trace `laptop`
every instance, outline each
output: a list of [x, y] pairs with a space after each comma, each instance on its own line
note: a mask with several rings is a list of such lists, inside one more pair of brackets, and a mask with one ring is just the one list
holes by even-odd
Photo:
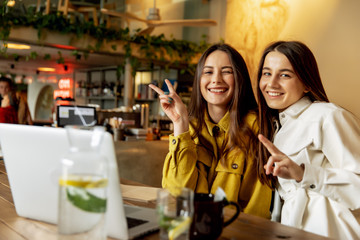
[[[13, 198], [16, 211], [19, 216], [25, 217], [50, 223], [57, 224], [58, 199], [58, 178], [60, 174], [60, 160], [69, 149], [69, 145], [65, 128], [57, 128], [10, 124], [0, 124], [0, 141]], [[101, 153], [108, 158], [110, 169], [108, 191], [108, 197], [106, 219], [106, 223], [108, 236], [119, 239], [131, 239], [158, 230], [158, 224], [155, 209], [125, 205], [122, 198], [118, 172], [118, 168], [114, 149], [114, 145], [112, 135], [106, 132], [101, 147]], [[128, 226], [128, 219], [132, 219], [131, 223], [136, 222], [135, 226]]]
[[93, 126], [97, 123], [97, 119], [96, 108], [94, 107], [89, 106], [73, 105], [57, 105], [56, 109], [57, 115], [56, 114], [57, 126], [59, 127], [63, 127], [67, 125]]

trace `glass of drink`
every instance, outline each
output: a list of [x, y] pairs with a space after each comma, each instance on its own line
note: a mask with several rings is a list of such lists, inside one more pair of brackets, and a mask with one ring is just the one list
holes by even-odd
[[58, 224], [58, 240], [94, 239], [105, 240], [106, 238], [105, 218], [107, 198], [106, 193], [108, 181], [108, 171], [107, 160], [104, 156], [100, 154], [100, 147], [105, 128], [100, 127], [96, 127], [85, 130], [74, 127], [66, 127], [70, 147], [68, 153], [61, 159], [62, 169], [62, 173], [59, 179], [59, 201]]
[[159, 190], [157, 196], [157, 210], [158, 218], [160, 229], [160, 240], [180, 240], [189, 239], [189, 229], [191, 224], [194, 211], [193, 201], [194, 197], [194, 193], [191, 189], [179, 187], [172, 187], [168, 188]]

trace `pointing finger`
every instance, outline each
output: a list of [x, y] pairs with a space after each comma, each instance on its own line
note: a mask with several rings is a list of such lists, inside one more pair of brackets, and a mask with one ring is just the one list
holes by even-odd
[[271, 155], [275, 155], [280, 153], [280, 152], [271, 141], [269, 141], [266, 137], [261, 134], [260, 135], [259, 133], [258, 138], [260, 141], [267, 149], [270, 153]]

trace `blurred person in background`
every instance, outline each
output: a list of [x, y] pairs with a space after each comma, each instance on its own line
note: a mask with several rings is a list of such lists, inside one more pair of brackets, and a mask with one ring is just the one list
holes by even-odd
[[17, 114], [18, 106], [18, 100], [16, 97], [11, 79], [2, 76], [0, 79], [0, 123], [18, 123], [18, 112]]
[[16, 97], [18, 100], [18, 123], [20, 124], [33, 125], [32, 116], [31, 118], [29, 107], [27, 101], [27, 96], [26, 92], [22, 91], [17, 91], [16, 93]]

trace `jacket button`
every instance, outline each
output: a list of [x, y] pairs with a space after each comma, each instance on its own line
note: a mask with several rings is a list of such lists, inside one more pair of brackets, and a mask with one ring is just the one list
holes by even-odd
[[176, 140], [174, 138], [172, 141], [172, 144], [176, 144]]
[[316, 186], [313, 184], [311, 184], [310, 187], [312, 189], [314, 189]]
[[285, 118], [285, 114], [283, 112], [280, 116], [281, 118]]
[[235, 169], [239, 168], [238, 167], [238, 165], [236, 164], [232, 164], [232, 168]]
[[212, 132], [213, 130], [213, 135], [216, 136], [217, 136], [220, 130], [220, 128], [218, 126], [214, 126]]

